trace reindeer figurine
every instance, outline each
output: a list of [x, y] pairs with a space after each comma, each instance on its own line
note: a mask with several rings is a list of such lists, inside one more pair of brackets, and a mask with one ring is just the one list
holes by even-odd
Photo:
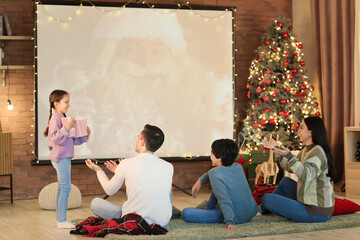
[[[271, 148], [269, 152], [269, 157], [268, 161], [258, 165], [255, 170], [256, 173], [255, 184], [257, 184], [257, 182], [260, 176], [263, 176], [264, 180], [264, 183], [269, 183], [271, 175], [272, 177], [273, 175], [273, 184], [275, 184], [276, 180], [277, 174], [279, 171], [279, 169], [276, 163], [274, 163], [273, 156], [273, 151]], [[277, 137], [276, 141], [278, 141], [279, 135], [277, 135]], [[269, 142], [272, 138], [272, 135], [270, 135], [270, 137]]]

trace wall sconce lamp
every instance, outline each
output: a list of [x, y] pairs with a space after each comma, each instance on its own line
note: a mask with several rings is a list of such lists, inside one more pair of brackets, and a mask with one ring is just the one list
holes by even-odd
[[8, 107], [7, 105], [8, 110], [11, 110], [9, 111], [13, 110], [13, 104], [12, 106], [11, 102], [9, 98], [7, 101]]
[[6, 84], [6, 71], [7, 69], [8, 73], [8, 91], [7, 96], [8, 98], [7, 103], [7, 107], [9, 111], [13, 110], [13, 104], [12, 106], [11, 101], [9, 97], [10, 89], [10, 78], [9, 67], [8, 65], [6, 70], [4, 69], [2, 75], [2, 84], [4, 88]]

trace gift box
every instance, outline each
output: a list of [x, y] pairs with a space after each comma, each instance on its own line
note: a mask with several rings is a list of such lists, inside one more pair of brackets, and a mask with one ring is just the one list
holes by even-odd
[[246, 168], [243, 166], [246, 164], [249, 162], [250, 162], [250, 156], [247, 154], [239, 153], [235, 161], [233, 162], [236, 163], [240, 163], [238, 164], [242, 165], [244, 172], [246, 178], [248, 178]]
[[[88, 135], [87, 130], [87, 119], [78, 119], [80, 120], [75, 120], [75, 125], [74, 127], [70, 129], [70, 137], [74, 137], [73, 138], [86, 136]], [[73, 118], [72, 117], [68, 117], [66, 118], [61, 118], [62, 123], [64, 126], [66, 122], [69, 122], [73, 120]]]
[[[270, 151], [268, 150], [264, 151], [260, 150], [255, 150], [251, 151], [251, 162], [254, 163], [260, 163], [267, 162], [269, 158], [269, 155]], [[273, 158], [275, 162], [275, 153], [273, 153]]]

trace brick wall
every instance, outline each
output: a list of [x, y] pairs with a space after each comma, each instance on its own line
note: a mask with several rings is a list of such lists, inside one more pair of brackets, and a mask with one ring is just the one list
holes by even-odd
[[[3, 132], [13, 132], [14, 192], [15, 199], [36, 198], [42, 187], [56, 180], [56, 173], [52, 166], [31, 166], [31, 162], [34, 158], [32, 152], [34, 147], [30, 145], [34, 140], [34, 136], [30, 135], [34, 133], [34, 114], [32, 110], [34, 94], [34, 70], [10, 70], [8, 75], [11, 81], [10, 98], [14, 107], [14, 111], [8, 111], [6, 107], [8, 88], [0, 86], [0, 125]], [[279, 16], [291, 18], [292, 10], [292, 1], [284, 0], [190, 0], [190, 5], [233, 6], [237, 7], [236, 16], [236, 48], [238, 49], [236, 57], [236, 69], [237, 75], [236, 96], [238, 100], [236, 108], [237, 114], [236, 128], [241, 129], [240, 121], [245, 117], [246, 97], [245, 87], [249, 71], [247, 71], [254, 56], [254, 50], [260, 45], [260, 38], [266, 28], [270, 25], [273, 18]], [[33, 35], [33, 3], [29, 0], [0, 0], [0, 13], [8, 13], [13, 35]], [[34, 45], [32, 41], [6, 41], [6, 54], [2, 64], [21, 65], [33, 65]], [[200, 175], [211, 167], [210, 162], [175, 162], [174, 184], [184, 188], [189, 188]], [[79, 187], [82, 193], [87, 195], [103, 193], [93, 173], [83, 165], [73, 164], [72, 169], [72, 183]], [[152, 4], [162, 3], [167, 4], [176, 4], [183, 1], [172, 0], [154, 1], [148, 0]], [[9, 198], [8, 191], [0, 191], [0, 200]], [[0, 186], [5, 186], [9, 181], [7, 177], [0, 177]]]

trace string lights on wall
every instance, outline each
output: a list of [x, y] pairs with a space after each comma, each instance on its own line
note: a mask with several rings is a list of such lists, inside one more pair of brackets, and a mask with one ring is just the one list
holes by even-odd
[[[38, 8], [41, 7], [48, 16], [48, 21], [51, 21], [68, 26], [74, 20], [81, 17], [82, 9], [84, 7], [92, 7], [102, 13], [107, 14], [121, 15], [121, 11], [126, 8], [135, 7], [134, 3], [143, 5], [156, 12], [156, 14], [168, 14], [174, 16], [176, 16], [177, 11], [182, 10], [188, 10], [190, 15], [204, 19], [205, 22], [214, 23], [223, 19], [228, 12], [232, 12], [232, 50], [233, 54], [232, 59], [233, 79], [232, 83], [233, 101], [233, 108], [234, 113], [233, 118], [233, 140], [236, 141], [236, 131], [235, 127], [237, 115], [235, 105], [236, 107], [237, 98], [235, 97], [236, 81], [237, 73], [236, 75], [235, 56], [237, 51], [235, 43], [235, 30], [236, 26], [235, 21], [235, 15], [236, 9], [232, 7], [225, 8], [217, 14], [208, 15], [203, 11], [196, 10], [191, 6], [189, 2], [177, 4], [174, 9], [167, 9], [150, 4], [148, 1], [130, 0], [116, 8], [111, 8], [97, 5], [92, 0], [81, 0], [77, 8], [67, 16], [62, 17], [56, 16], [45, 5], [48, 3], [40, 0], [35, 2]], [[201, 156], [193, 156], [190, 154], [185, 154], [181, 157], [190, 160]], [[37, 41], [35, 41], [35, 63], [37, 60]], [[35, 67], [35, 90], [36, 88], [37, 74], [38, 69]], [[31, 110], [32, 112], [35, 108], [36, 99], [34, 95], [34, 105]], [[37, 16], [35, 19], [35, 25], [37, 25]], [[38, 14], [36, 9], [34, 14]], [[36, 36], [36, 28], [34, 28], [35, 34]], [[36, 96], [36, 90], [33, 91]], [[133, 5], [129, 6], [132, 2]], [[39, 163], [38, 159], [36, 163]]]
[[[133, 0], [128, 1], [119, 7], [119, 9], [111, 9], [98, 6], [91, 0], [81, 0], [77, 9], [70, 15], [66, 17], [62, 18], [57, 17], [51, 14], [43, 5], [42, 1], [40, 0], [34, 3], [41, 6], [42, 6], [49, 17], [48, 18], [49, 21], [55, 21], [60, 23], [67, 24], [74, 20], [81, 12], [81, 8], [82, 8], [85, 2], [96, 9], [101, 12], [110, 14], [114, 13], [115, 14], [121, 14], [121, 8], [126, 8]], [[141, 4], [145, 5], [149, 8], [154, 10], [158, 14], [167, 14], [176, 15], [176, 11], [182, 9], [189, 9], [190, 13], [198, 17], [204, 18], [204, 21], [209, 22], [207, 21], [211, 20], [215, 21], [219, 19], [223, 19], [227, 11], [232, 11], [236, 12], [236, 8], [226, 8], [225, 11], [218, 14], [214, 16], [212, 15], [206, 15], [196, 10], [191, 6], [189, 2], [182, 4], [177, 4], [177, 7], [173, 10], [166, 9], [165, 11], [155, 7], [155, 5], [151, 4], [145, 0], [141, 1]], [[135, 0], [136, 4], [140, 4], [139, 0]]]

